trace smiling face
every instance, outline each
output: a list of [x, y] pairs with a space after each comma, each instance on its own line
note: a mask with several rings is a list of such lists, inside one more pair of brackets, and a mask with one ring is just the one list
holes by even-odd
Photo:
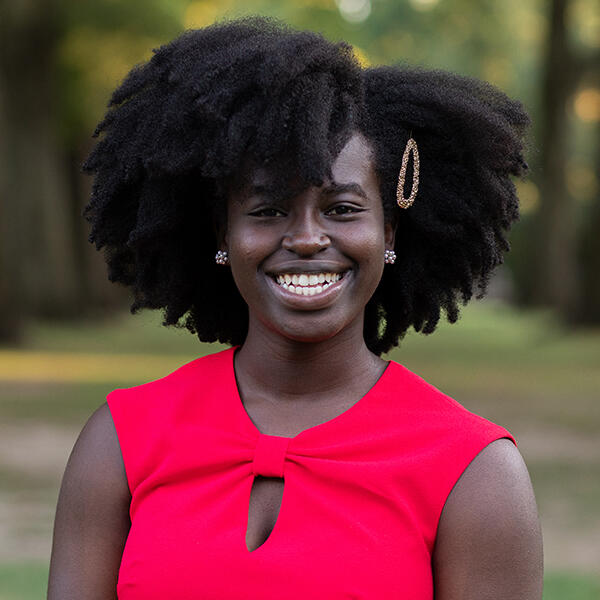
[[332, 180], [319, 187], [310, 187], [296, 194], [270, 194], [268, 171], [255, 170], [247, 187], [229, 197], [226, 235], [221, 249], [228, 249], [232, 276], [249, 309], [250, 332], [256, 327], [263, 328], [293, 340], [309, 342], [323, 341], [344, 332], [362, 336], [364, 309], [379, 283], [384, 267], [384, 249], [393, 247], [393, 227], [385, 223], [377, 179], [371, 160], [371, 149], [364, 137], [355, 133], [332, 164]]

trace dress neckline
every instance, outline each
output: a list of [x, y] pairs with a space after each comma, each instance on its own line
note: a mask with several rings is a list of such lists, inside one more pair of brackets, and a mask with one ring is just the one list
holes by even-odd
[[[304, 436], [330, 427], [348, 418], [363, 409], [370, 401], [384, 385], [384, 381], [389, 377], [392, 370], [391, 366], [394, 361], [388, 361], [384, 370], [371, 388], [356, 402], [341, 413], [330, 419], [301, 431], [294, 436], [271, 436], [274, 437], [282, 437], [290, 440], [294, 440]], [[249, 415], [244, 406], [239, 389], [235, 372], [234, 360], [236, 350], [240, 347], [236, 346], [226, 351], [227, 355], [227, 377], [231, 386], [231, 393], [226, 395], [233, 400], [233, 403], [235, 412], [244, 427], [256, 436], [269, 435], [260, 431]]]

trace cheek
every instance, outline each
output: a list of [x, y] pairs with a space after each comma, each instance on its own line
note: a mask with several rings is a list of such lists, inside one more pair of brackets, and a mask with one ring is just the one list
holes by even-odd
[[231, 236], [229, 245], [230, 263], [231, 272], [235, 283], [244, 300], [249, 304], [255, 304], [256, 299], [260, 297], [262, 288], [258, 275], [264, 261], [271, 253], [270, 243], [260, 232], [252, 231], [247, 228], [243, 231], [235, 230], [235, 235]]
[[229, 251], [232, 265], [236, 263], [245, 264], [260, 261], [262, 257], [267, 250], [267, 243], [259, 233], [247, 228], [243, 231], [234, 231], [230, 237]]
[[374, 232], [370, 235], [365, 235], [361, 245], [363, 249], [362, 254], [362, 266], [363, 274], [369, 281], [369, 289], [364, 291], [370, 296], [372, 295], [382, 276], [384, 268], [384, 261], [385, 239], [383, 233], [383, 227], [380, 232]]
[[354, 241], [360, 249], [360, 253], [363, 260], [370, 265], [373, 264], [383, 263], [385, 244], [384, 227], [374, 227], [371, 229], [358, 234], [354, 237]]

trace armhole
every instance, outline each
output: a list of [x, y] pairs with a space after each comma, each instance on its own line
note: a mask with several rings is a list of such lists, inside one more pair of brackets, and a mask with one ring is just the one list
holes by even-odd
[[118, 445], [126, 480], [130, 495], [132, 495], [134, 486], [133, 487], [130, 475], [130, 468], [128, 462], [125, 458], [125, 454], [123, 450], [122, 436], [120, 428], [117, 423], [118, 418], [116, 409], [114, 403], [117, 390], [108, 394], [106, 402]]

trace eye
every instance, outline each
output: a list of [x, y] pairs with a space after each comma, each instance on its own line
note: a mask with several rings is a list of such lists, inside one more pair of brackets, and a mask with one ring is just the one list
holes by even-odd
[[356, 206], [348, 204], [337, 204], [330, 208], [325, 211], [325, 214], [331, 216], [343, 216], [350, 215], [362, 212], [362, 209]]
[[277, 217], [284, 216], [284, 212], [279, 209], [274, 207], [263, 207], [252, 211], [252, 212], [248, 213], [252, 216], [257, 217]]

